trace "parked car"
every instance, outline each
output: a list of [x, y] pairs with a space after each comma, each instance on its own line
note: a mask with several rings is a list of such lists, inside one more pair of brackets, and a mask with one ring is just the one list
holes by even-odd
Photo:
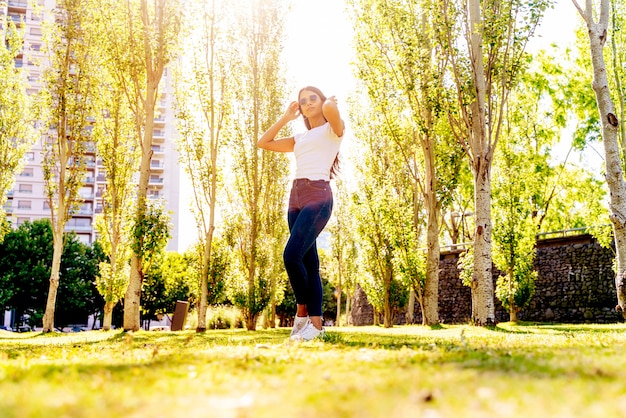
[[31, 332], [32, 330], [30, 326], [28, 325], [21, 325], [15, 328], [14, 329], [15, 332], [21, 332], [19, 333], [26, 332]]

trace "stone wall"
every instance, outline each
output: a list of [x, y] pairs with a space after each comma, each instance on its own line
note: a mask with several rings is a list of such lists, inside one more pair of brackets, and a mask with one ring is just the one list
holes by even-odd
[[[520, 321], [580, 323], [584, 322], [603, 323], [619, 322], [621, 318], [615, 310], [617, 299], [612, 267], [614, 259], [614, 249], [603, 249], [590, 235], [543, 240], [538, 243], [535, 267], [538, 273], [535, 293], [528, 307], [517, 314]], [[471, 293], [469, 288], [462, 285], [457, 266], [459, 252], [449, 252], [441, 254], [439, 280], [439, 318], [442, 323], [467, 323], [471, 316]], [[350, 319], [354, 325], [369, 325], [373, 323], [373, 310], [363, 291], [359, 288], [356, 293]], [[509, 320], [508, 312], [503, 308], [498, 299], [494, 297], [495, 302], [496, 320], [501, 323]], [[406, 321], [406, 309], [394, 319], [394, 323], [403, 325]], [[414, 323], [421, 323], [421, 313], [419, 304], [415, 304]], [[493, 268], [494, 287], [500, 272]]]

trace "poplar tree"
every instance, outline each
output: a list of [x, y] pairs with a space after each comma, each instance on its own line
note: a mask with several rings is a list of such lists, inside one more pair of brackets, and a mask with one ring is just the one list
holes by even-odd
[[108, 331], [111, 327], [113, 309], [122, 298], [127, 290], [130, 272], [129, 265], [131, 245], [130, 228], [135, 192], [135, 185], [132, 180], [134, 174], [137, 170], [139, 153], [134, 139], [133, 120], [122, 86], [108, 71], [114, 63], [105, 63], [100, 77], [101, 82], [94, 136], [96, 140], [99, 158], [106, 183], [105, 188], [97, 190], [97, 197], [101, 198], [101, 213], [96, 215], [96, 228], [102, 248], [108, 259], [99, 264], [99, 272], [96, 278], [96, 285], [105, 302], [102, 328]]
[[411, 176], [407, 173], [402, 156], [393, 145], [395, 137], [410, 134], [411, 130], [407, 126], [389, 122], [388, 116], [400, 111], [395, 101], [387, 101], [383, 90], [378, 102], [370, 108], [360, 103], [358, 112], [351, 112], [355, 141], [361, 150], [355, 165], [359, 190], [354, 195], [354, 215], [360, 240], [359, 254], [361, 270], [358, 281], [376, 311], [374, 319], [378, 324], [378, 314], [382, 314], [384, 327], [392, 327], [396, 310], [404, 305], [410, 283], [402, 279], [407, 277], [416, 278], [417, 274], [405, 274], [413, 267], [405, 263], [406, 258], [402, 254], [408, 252], [419, 257], [418, 247], [420, 232], [415, 226], [413, 219], [416, 191], [412, 186]]
[[449, 63], [449, 76], [452, 81], [453, 101], [449, 108], [458, 110], [449, 113], [449, 122], [454, 134], [467, 155], [474, 179], [474, 194], [475, 222], [471, 284], [472, 294], [472, 321], [477, 325], [487, 325], [495, 323], [494, 289], [492, 274], [491, 167], [500, 138], [506, 103], [523, 63], [525, 48], [539, 23], [544, 10], [550, 5], [550, 0], [541, 0], [530, 3], [519, 0], [484, 2], [477, 0], [445, 0], [440, 3], [441, 19], [433, 30], [437, 31], [437, 37]]
[[91, 9], [88, 4], [88, 0], [60, 0], [56, 5], [54, 20], [45, 23], [48, 53], [50, 65], [44, 73], [45, 86], [41, 93], [42, 106], [48, 109], [50, 115], [44, 118], [46, 130], [42, 139], [44, 152], [43, 167], [46, 196], [50, 209], [53, 235], [53, 255], [46, 307], [43, 319], [43, 332], [52, 332], [54, 328], [54, 316], [57, 293], [59, 285], [61, 260], [65, 238], [65, 225], [74, 212], [78, 210], [82, 200], [78, 192], [86, 180], [86, 162], [95, 150], [91, 130], [94, 113], [94, 98], [97, 71], [94, 65], [93, 34], [89, 26]]
[[23, 168], [25, 153], [29, 151], [35, 140], [29, 97], [26, 92], [26, 84], [22, 68], [15, 67], [15, 60], [22, 49], [22, 33], [16, 27], [13, 21], [3, 15], [0, 24], [0, 32], [3, 48], [0, 48], [0, 242], [7, 231], [3, 229], [6, 225], [6, 213], [4, 205], [12, 188], [16, 174]]
[[178, 146], [182, 163], [190, 179], [192, 188], [192, 201], [191, 208], [196, 220], [201, 257], [200, 274], [200, 298], [197, 309], [198, 319], [197, 331], [202, 332], [206, 330], [206, 316], [209, 298], [209, 273], [212, 265], [214, 236], [216, 229], [216, 217], [220, 208], [218, 204], [223, 193], [224, 180], [225, 148], [228, 144], [228, 126], [233, 124], [232, 102], [237, 89], [235, 51], [231, 46], [236, 42], [233, 30], [235, 18], [226, 1], [213, 0], [211, 1], [193, 2], [189, 5], [187, 17], [192, 26], [190, 47], [188, 51], [188, 67], [182, 69], [181, 83], [177, 90], [179, 129], [181, 136]]
[[[615, 83], [612, 91], [607, 72], [608, 67], [605, 61], [604, 46], [609, 39], [613, 42], [618, 42], [616, 38], [611, 36], [609, 32], [611, 21], [611, 3], [618, 5], [622, 2], [613, 2], [609, 0], [601, 0], [597, 2], [586, 0], [583, 8], [577, 0], [571, 0], [586, 24], [589, 42], [589, 49], [593, 72], [592, 88], [595, 94], [603, 143], [606, 174], [606, 179], [610, 192], [610, 219], [612, 224], [616, 253], [616, 276], [615, 281], [618, 299], [616, 309], [626, 319], [626, 183], [623, 172], [622, 159], [624, 148], [620, 149], [620, 135], [623, 135], [623, 123], [624, 95], [620, 80], [624, 62], [619, 62], [623, 57], [615, 48], [614, 53]], [[619, 107], [614, 104], [617, 98]], [[616, 15], [613, 22], [620, 18]], [[615, 5], [614, 12], [618, 9]]]
[[[124, 297], [124, 329], [128, 331], [140, 330], [140, 302], [143, 277], [153, 255], [145, 252], [156, 250], [157, 244], [167, 232], [161, 229], [157, 232], [146, 228], [150, 225], [164, 225], [160, 222], [153, 222], [161, 209], [149, 205], [147, 195], [151, 169], [152, 149], [155, 113], [163, 76], [167, 66], [178, 56], [179, 34], [182, 23], [182, 2], [178, 0], [128, 0], [124, 1], [112, 0], [102, 0], [97, 3], [99, 13], [109, 22], [103, 35], [108, 46], [106, 52], [117, 66], [110, 71], [123, 88], [134, 117], [134, 135], [137, 148], [140, 152], [139, 175], [132, 229], [133, 249], [131, 256], [129, 284]], [[153, 232], [158, 235], [150, 237]]]
[[267, 306], [272, 297], [273, 281], [277, 280], [274, 266], [283, 263], [277, 248], [283, 246], [286, 239], [285, 200], [289, 170], [289, 161], [284, 154], [260, 150], [256, 144], [258, 139], [283, 113], [287, 104], [284, 75], [282, 71], [281, 54], [283, 46], [284, 9], [281, 2], [276, 0], [253, 0], [251, 6], [235, 5], [238, 20], [240, 71], [237, 75], [240, 87], [237, 93], [238, 104], [235, 109], [236, 122], [232, 129], [233, 185], [228, 197], [230, 205], [226, 235], [236, 255], [236, 262], [240, 268], [240, 277], [230, 287], [230, 297], [243, 310], [246, 326], [249, 330], [255, 330], [258, 317]]
[[[443, 106], [445, 59], [435, 38], [439, 10], [436, 3], [429, 1], [381, 0], [361, 0], [353, 2], [357, 33], [356, 37], [359, 77], [366, 86], [370, 100], [374, 103], [374, 111], [383, 113], [387, 124], [394, 125], [410, 123], [411, 129], [403, 134], [389, 135], [390, 144], [403, 158], [405, 171], [410, 175], [415, 200], [411, 221], [415, 230], [421, 229], [422, 215], [426, 219], [425, 237], [418, 235], [398, 248], [404, 271], [414, 283], [421, 304], [423, 323], [428, 324], [438, 324], [438, 276], [440, 248], [439, 241], [442, 209], [450, 200], [450, 192], [455, 186], [455, 176], [460, 159], [460, 149], [448, 145], [455, 142], [449, 132], [442, 124], [445, 115], [441, 111]], [[426, 248], [425, 272], [420, 272], [417, 250], [419, 239]], [[388, 101], [398, 102], [391, 111]], [[419, 209], [423, 204], [424, 214], [419, 214]]]

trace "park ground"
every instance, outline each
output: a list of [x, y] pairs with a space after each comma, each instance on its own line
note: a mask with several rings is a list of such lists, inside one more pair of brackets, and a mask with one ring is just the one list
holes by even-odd
[[136, 333], [92, 331], [69, 334], [12, 333], [0, 331], [0, 418], [46, 417], [371, 417], [626, 417], [626, 324], [503, 324], [490, 328], [462, 325], [422, 326], [329, 328], [324, 340], [290, 344], [286, 328], [252, 331], [238, 329], [195, 332], [141, 331]]

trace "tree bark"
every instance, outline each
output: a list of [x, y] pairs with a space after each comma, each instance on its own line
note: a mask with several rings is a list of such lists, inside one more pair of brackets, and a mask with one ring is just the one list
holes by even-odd
[[491, 325], [495, 323], [495, 315], [494, 292], [492, 273], [491, 212], [491, 197], [490, 176], [485, 163], [482, 171], [475, 175], [475, 207], [476, 225], [474, 241], [474, 266], [472, 276], [472, 320], [475, 325]]
[[385, 328], [390, 328], [393, 326], [393, 322], [390, 298], [391, 294], [392, 272], [392, 271], [389, 267], [386, 272], [382, 273], [386, 276], [384, 280], [385, 285], [385, 289], [383, 299], [383, 324]]
[[103, 323], [102, 329], [106, 331], [110, 331], [112, 324], [112, 315], [114, 307], [116, 303], [110, 302], [105, 302], [104, 310]]
[[438, 308], [438, 293], [440, 252], [439, 233], [440, 229], [439, 225], [440, 205], [437, 195], [437, 190], [436, 165], [432, 141], [424, 141], [422, 145], [425, 159], [425, 185], [426, 189], [425, 198], [425, 205], [427, 212], [427, 244], [426, 277], [424, 286], [423, 301], [423, 325], [435, 325], [439, 323]]
[[408, 310], [407, 308], [406, 319], [406, 323], [409, 324], [413, 324], [414, 322], [414, 318], [415, 300], [416, 298], [415, 291], [412, 286], [409, 293]]
[[472, 67], [472, 74], [475, 91], [474, 101], [471, 105], [471, 118], [470, 147], [472, 151], [472, 169], [474, 177], [475, 208], [474, 265], [472, 277], [472, 321], [477, 325], [487, 325], [495, 323], [494, 292], [492, 274], [491, 231], [491, 184], [490, 174], [492, 149], [489, 148], [489, 142], [486, 129], [486, 85], [482, 46], [482, 20], [479, 0], [468, 0], [468, 6], [470, 26], [470, 56]]
[[[53, 259], [49, 284], [49, 288], [44, 316], [43, 317], [42, 332], [52, 332], [54, 329], [54, 319], [57, 294], [60, 281], [60, 266], [63, 249], [63, 230], [59, 233], [57, 232], [54, 237], [54, 242]], [[64, 227], [64, 222], [61, 223]]]
[[[157, 27], [153, 29], [148, 10], [148, 0], [141, 0], [141, 30], [144, 31], [142, 50], [143, 55], [141, 63], [146, 72], [145, 97], [137, 97], [137, 100], [143, 102], [143, 113], [138, 110], [136, 115], [138, 135], [140, 139], [141, 153], [140, 172], [137, 193], [137, 206], [135, 216], [135, 222], [140, 226], [145, 218], [147, 206], [147, 192], [149, 183], [151, 159], [153, 154], [152, 148], [154, 128], [155, 107], [157, 99], [159, 86], [167, 60], [168, 46], [163, 42], [167, 42], [166, 11], [166, 4], [164, 0], [154, 1]], [[125, 295], [124, 304], [124, 331], [136, 331], [140, 329], [140, 302], [143, 277], [143, 255], [133, 251], [131, 257], [131, 267], [129, 285]], [[135, 74], [135, 80], [136, 84], [140, 78]], [[140, 243], [143, 242], [144, 237], [139, 237]], [[157, 38], [155, 47], [153, 36]], [[138, 91], [141, 86], [137, 86]]]
[[512, 266], [508, 271], [509, 283], [509, 295], [508, 299], [509, 303], [509, 310], [510, 322], [517, 322], [517, 308], [514, 301], [514, 289], [513, 285], [514, 281], [514, 270]]
[[[335, 325], [340, 327], [341, 317], [341, 297], [342, 293], [341, 282], [341, 274], [340, 272], [339, 281], [339, 282], [336, 289], [337, 295], [337, 308], [336, 321]], [[340, 270], [341, 272], [341, 267]]]
[[[210, 226], [205, 238], [205, 245], [202, 263], [201, 281], [202, 279], [201, 288], [201, 295], [200, 302], [198, 306], [198, 324], [195, 332], [206, 332], [206, 317], [208, 305], [208, 286], [209, 272], [211, 260], [211, 250], [213, 233], [214, 227]], [[209, 209], [211, 213], [211, 218], [213, 217], [214, 207]]]

